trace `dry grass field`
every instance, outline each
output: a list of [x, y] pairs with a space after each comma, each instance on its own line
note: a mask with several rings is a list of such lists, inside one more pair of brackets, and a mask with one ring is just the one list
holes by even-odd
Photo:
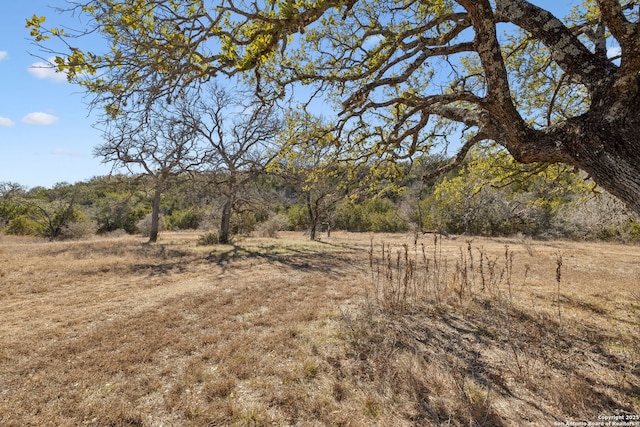
[[640, 413], [640, 247], [518, 239], [445, 238], [427, 236], [337, 233], [314, 243], [297, 233], [283, 233], [276, 239], [247, 237], [227, 246], [198, 246], [198, 233], [163, 233], [159, 243], [148, 246], [143, 238], [130, 236], [55, 243], [0, 235], [0, 426], [386, 426], [502, 426], [551, 425], [579, 421], [597, 423], [613, 415], [631, 420]]

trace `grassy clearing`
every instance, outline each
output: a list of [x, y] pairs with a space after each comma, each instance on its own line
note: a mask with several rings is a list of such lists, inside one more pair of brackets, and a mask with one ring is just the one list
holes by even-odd
[[423, 237], [337, 233], [322, 242], [310, 242], [298, 234], [283, 234], [280, 239], [248, 238], [231, 245], [198, 246], [196, 233], [167, 233], [159, 244], [147, 246], [142, 238], [126, 237], [52, 243], [0, 235], [0, 426], [119, 426], [288, 425], [480, 425], [485, 426], [544, 425], [571, 420], [597, 421], [599, 415], [640, 414], [640, 254], [637, 247], [582, 243]]

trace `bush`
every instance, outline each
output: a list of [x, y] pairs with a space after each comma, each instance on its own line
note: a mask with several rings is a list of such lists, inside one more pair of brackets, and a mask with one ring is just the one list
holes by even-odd
[[360, 232], [368, 230], [369, 224], [365, 217], [363, 205], [358, 204], [351, 200], [349, 200], [340, 204], [336, 207], [335, 218], [335, 227], [342, 230]]
[[359, 204], [352, 201], [345, 201], [336, 208], [335, 222], [336, 228], [351, 231], [395, 232], [406, 231], [408, 228], [408, 223], [399, 216], [397, 207], [391, 200], [384, 198], [374, 198], [366, 201], [364, 204]]
[[199, 237], [197, 241], [197, 245], [204, 246], [214, 245], [219, 244], [219, 237], [217, 232], [209, 232], [199, 236]]
[[289, 227], [294, 230], [298, 231], [307, 229], [309, 222], [309, 217], [307, 207], [301, 204], [296, 204], [289, 207], [287, 211], [287, 215]]
[[632, 240], [636, 242], [640, 242], [640, 220], [635, 219], [631, 219], [629, 225], [629, 235], [631, 239]]
[[175, 210], [170, 215], [165, 218], [166, 222], [166, 228], [172, 230], [198, 229], [200, 225], [201, 219], [201, 215], [196, 212], [192, 210]]
[[283, 230], [287, 228], [288, 222], [288, 218], [284, 215], [280, 214], [276, 214], [271, 216], [264, 222], [258, 225], [257, 229], [258, 233], [261, 237], [269, 237], [276, 238], [278, 232]]
[[256, 218], [254, 213], [249, 211], [243, 211], [232, 215], [231, 219], [230, 230], [230, 234], [248, 235], [254, 231], [256, 226]]
[[408, 230], [408, 223], [399, 217], [397, 208], [391, 200], [384, 198], [375, 198], [366, 201], [363, 207], [363, 215], [367, 224], [367, 230], [375, 232], [397, 232]]
[[99, 207], [98, 211], [94, 217], [98, 224], [98, 233], [108, 233], [116, 230], [121, 229], [130, 234], [138, 232], [137, 224], [144, 219], [145, 215], [149, 214], [150, 210], [146, 207], [142, 206], [134, 206], [127, 202], [111, 201], [107, 200], [103, 202], [104, 205]]
[[5, 234], [20, 235], [38, 235], [42, 234], [43, 230], [41, 225], [34, 221], [23, 215], [19, 215], [8, 222], [7, 226], [5, 229]]
[[[149, 237], [151, 230], [152, 216], [151, 212], [143, 217], [137, 224], [137, 229], [139, 233], [146, 237]], [[159, 221], [159, 227], [158, 231], [165, 230], [165, 224], [164, 217], [160, 214]]]
[[63, 228], [59, 238], [64, 240], [68, 240], [81, 239], [89, 237], [96, 234], [98, 227], [96, 221], [91, 221], [81, 220], [69, 224]]
[[607, 240], [627, 242], [640, 240], [640, 226], [636, 218], [629, 212], [621, 201], [608, 193], [602, 193], [583, 200], [579, 200], [560, 207], [556, 220], [555, 227], [560, 230], [565, 237], [588, 239]]
[[399, 217], [396, 211], [392, 210], [393, 211], [381, 212], [382, 213], [377, 212], [371, 213], [368, 217], [369, 227], [369, 231], [376, 232], [400, 232], [407, 231], [409, 227], [408, 223]]
[[515, 193], [509, 188], [495, 188], [489, 185], [479, 186], [463, 177], [456, 177], [452, 179], [445, 179], [435, 187], [433, 194], [421, 202], [423, 217], [423, 228], [444, 230], [450, 233], [492, 236], [506, 236], [521, 233], [525, 235], [537, 235], [553, 233], [551, 222], [556, 212], [559, 202], [540, 199], [534, 194], [529, 192]]

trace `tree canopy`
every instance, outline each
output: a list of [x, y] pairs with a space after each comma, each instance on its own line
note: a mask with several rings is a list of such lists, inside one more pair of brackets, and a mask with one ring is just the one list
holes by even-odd
[[[183, 97], [186, 90], [214, 77], [242, 75], [251, 80], [262, 99], [288, 97], [291, 88], [309, 87], [311, 96], [320, 95], [336, 103], [336, 136], [357, 157], [402, 158], [462, 139], [453, 163], [460, 162], [473, 145], [492, 140], [505, 147], [519, 163], [565, 163], [585, 171], [594, 181], [625, 202], [634, 212], [640, 212], [640, 1], [585, 0], [564, 20], [526, 0], [264, 0], [181, 1], [177, 0], [88, 0], [70, 2], [68, 13], [76, 12], [89, 20], [80, 32], [44, 27], [45, 18], [35, 16], [27, 22], [36, 41], [57, 55], [54, 65], [91, 94], [94, 105], [104, 106], [107, 114], [117, 116], [123, 108], [145, 108], [160, 98], [169, 101]], [[82, 41], [94, 34], [101, 34], [109, 45], [102, 53], [83, 50]], [[65, 43], [62, 49], [45, 38], [57, 38]]]

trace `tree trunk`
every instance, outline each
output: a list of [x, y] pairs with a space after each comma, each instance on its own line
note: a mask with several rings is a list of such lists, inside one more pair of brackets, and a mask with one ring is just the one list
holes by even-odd
[[152, 204], [152, 208], [151, 225], [149, 233], [149, 242], [153, 243], [157, 242], [159, 230], [160, 201], [162, 192], [162, 184], [156, 184]]
[[225, 244], [229, 243], [230, 239], [230, 227], [232, 211], [234, 201], [233, 196], [229, 195], [223, 206], [221, 222], [219, 234], [219, 243]]
[[312, 240], [316, 240], [318, 219], [319, 216], [317, 210], [317, 202], [315, 205], [312, 203], [311, 192], [308, 192], [306, 196], [307, 207], [309, 218], [310, 225], [309, 229], [310, 239]]
[[[565, 122], [531, 134], [519, 141], [510, 141], [507, 147], [516, 160], [524, 162], [552, 162], [561, 161], [576, 167], [586, 172], [594, 182], [624, 202], [629, 209], [640, 215], [640, 96], [635, 96], [638, 104], [634, 106], [626, 105], [624, 115], [609, 108], [594, 108], [589, 112]], [[601, 104], [613, 103], [605, 98]]]
[[[619, 66], [607, 58], [605, 38], [600, 39], [601, 47], [592, 52], [581, 41], [577, 34], [548, 12], [524, 0], [495, 0], [496, 13], [525, 30], [549, 49], [551, 57], [572, 81], [581, 83], [588, 94], [584, 101], [589, 111], [540, 130], [533, 130], [520, 115], [508, 94], [508, 81], [495, 30], [496, 20], [489, 1], [458, 0], [467, 9], [476, 33], [477, 49], [487, 80], [487, 95], [483, 100], [491, 120], [481, 119], [481, 130], [508, 149], [517, 161], [526, 163], [537, 162], [553, 163], [562, 162], [576, 167], [588, 173], [594, 182], [624, 202], [630, 210], [640, 214], [640, 48], [638, 33], [640, 27], [627, 21], [617, 2], [598, 1], [602, 21], [620, 44], [622, 53]], [[470, 113], [467, 120], [473, 126]]]
[[317, 234], [317, 221], [314, 221], [312, 218], [312, 220], [309, 231], [310, 236], [310, 240], [316, 240]]
[[599, 185], [624, 202], [630, 210], [640, 214], [640, 126], [627, 123], [608, 124], [604, 119], [597, 122], [592, 118], [577, 128], [573, 145], [575, 165], [586, 172]]

